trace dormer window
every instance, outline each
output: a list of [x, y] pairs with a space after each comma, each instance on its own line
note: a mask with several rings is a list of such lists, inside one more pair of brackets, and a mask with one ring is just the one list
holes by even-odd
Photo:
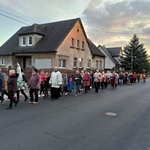
[[32, 45], [32, 37], [29, 37], [29, 45]]
[[22, 40], [22, 45], [25, 46], [26, 46], [26, 37], [23, 37]]

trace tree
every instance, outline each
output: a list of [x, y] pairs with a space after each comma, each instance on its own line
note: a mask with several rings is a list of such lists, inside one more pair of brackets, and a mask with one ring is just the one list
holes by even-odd
[[139, 40], [136, 34], [134, 34], [133, 39], [130, 40], [129, 44], [125, 46], [123, 50], [123, 54], [120, 58], [121, 67], [125, 69], [123, 70], [128, 70], [128, 71], [130, 70], [132, 72], [143, 72], [143, 69], [147, 70], [145, 69], [148, 69], [144, 67], [147, 67], [148, 60], [147, 59], [147, 53], [144, 47], [144, 44], [139, 44]]

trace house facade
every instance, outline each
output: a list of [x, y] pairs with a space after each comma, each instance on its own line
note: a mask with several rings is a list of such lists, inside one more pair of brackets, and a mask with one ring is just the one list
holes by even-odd
[[9, 68], [16, 68], [17, 61], [23, 69], [28, 68], [35, 67], [39, 69], [50, 69], [57, 66], [62, 69], [72, 70], [75, 69], [91, 69], [96, 67], [97, 60], [101, 59], [101, 66], [104, 66], [104, 59], [103, 59], [97, 55], [94, 60], [92, 59], [94, 55], [92, 54], [87, 37], [85, 32], [80, 17], [75, 19], [67, 20], [44, 24], [34, 24], [30, 26], [23, 27], [16, 32], [13, 36], [0, 47], [0, 65]]
[[98, 48], [92, 41], [88, 39], [89, 44], [92, 54], [92, 60], [91, 58], [92, 62], [92, 66], [94, 70], [98, 69], [103, 70], [105, 69], [105, 56], [99, 48], [98, 50]]

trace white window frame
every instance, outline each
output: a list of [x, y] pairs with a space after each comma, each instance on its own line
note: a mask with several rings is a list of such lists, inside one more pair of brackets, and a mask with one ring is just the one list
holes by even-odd
[[99, 63], [97, 59], [96, 62], [96, 68], [99, 68], [99, 64], [98, 66]]
[[87, 68], [91, 68], [91, 61], [90, 58], [87, 62]]
[[73, 68], [77, 68], [77, 57], [74, 57], [73, 62]]
[[83, 68], [83, 58], [79, 58], [79, 68]]
[[59, 68], [64, 68], [65, 70], [66, 66], [66, 60], [64, 59], [59, 59]]
[[102, 61], [101, 60], [99, 64], [101, 71], [102, 69]]
[[26, 36], [22, 37], [22, 46], [26, 46], [27, 42], [26, 44], [27, 40], [26, 42], [26, 37], [24, 37]]
[[[33, 43], [33, 39], [32, 36], [29, 36], [28, 39], [28, 44], [30, 47]], [[30, 42], [31, 39], [31, 44]]]

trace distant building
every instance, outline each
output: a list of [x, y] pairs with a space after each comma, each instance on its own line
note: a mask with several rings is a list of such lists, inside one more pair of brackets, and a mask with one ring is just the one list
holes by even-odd
[[122, 54], [122, 49], [121, 47], [117, 47], [107, 48], [104, 46], [99, 45], [98, 47], [106, 57], [105, 58], [105, 70], [112, 70], [119, 71], [120, 69], [119, 65], [120, 66], [119, 58]]

